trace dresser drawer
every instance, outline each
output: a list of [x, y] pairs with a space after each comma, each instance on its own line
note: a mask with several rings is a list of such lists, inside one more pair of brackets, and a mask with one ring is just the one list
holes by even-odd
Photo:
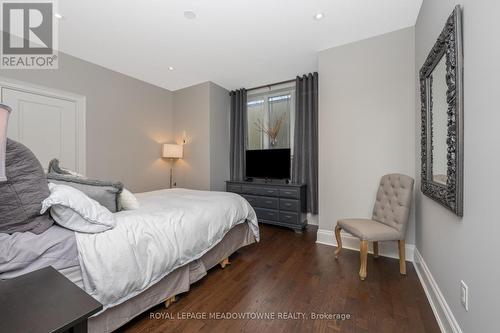
[[257, 208], [278, 209], [279, 205], [279, 199], [277, 198], [268, 197], [254, 196], [255, 195], [242, 194], [243, 197], [249, 202], [252, 207]]
[[278, 221], [279, 219], [278, 211], [277, 210], [273, 210], [260, 208], [256, 208], [254, 209], [258, 218], [266, 220], [274, 221]]
[[241, 192], [247, 194], [255, 195], [259, 195], [260, 194], [259, 187], [246, 185], [242, 185], [241, 188]]
[[298, 188], [281, 188], [280, 187], [279, 192], [280, 197], [289, 198], [299, 199], [300, 197], [300, 189]]
[[295, 212], [299, 211], [299, 206], [300, 208], [299, 202], [298, 200], [288, 199], [281, 199], [280, 197], [279, 204], [280, 210], [290, 211]]
[[260, 190], [260, 195], [269, 196], [276, 196], [276, 198], [279, 194], [279, 192], [278, 188], [266, 187], [262, 187], [258, 190]]
[[259, 197], [257, 196], [249, 195], [245, 194], [241, 194], [241, 196], [247, 200], [252, 207], [257, 207], [257, 202]]
[[241, 193], [241, 184], [226, 184], [226, 191], [228, 192]]
[[280, 212], [279, 219], [280, 222], [294, 224], [300, 224], [299, 217], [299, 215], [295, 213], [289, 212]]
[[278, 196], [279, 192], [278, 188], [276, 188], [265, 186], [246, 185], [242, 185], [242, 193], [254, 195], [269, 196]]
[[275, 209], [277, 210], [279, 206], [279, 200], [278, 198], [266, 197], [257, 197], [257, 201], [254, 207], [261, 208]]

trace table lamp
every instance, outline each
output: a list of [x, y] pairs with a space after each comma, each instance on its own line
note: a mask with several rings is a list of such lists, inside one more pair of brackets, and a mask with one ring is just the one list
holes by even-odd
[[[163, 150], [162, 157], [167, 158], [168, 158], [174, 161], [177, 159], [181, 159], [183, 156], [183, 147], [182, 145], [174, 144], [164, 144], [163, 146]], [[172, 164], [170, 171], [170, 188], [172, 188], [173, 184], [173, 166]]]
[[7, 128], [9, 115], [12, 110], [9, 106], [0, 103], [0, 181], [7, 181], [6, 175], [5, 168], [6, 148], [7, 134]]

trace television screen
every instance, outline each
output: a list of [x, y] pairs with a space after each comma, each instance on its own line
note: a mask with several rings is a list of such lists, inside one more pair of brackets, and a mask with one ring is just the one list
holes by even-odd
[[290, 179], [290, 175], [291, 163], [290, 165], [291, 154], [290, 149], [267, 149], [263, 150], [246, 150], [246, 178], [260, 178], [283, 179]]

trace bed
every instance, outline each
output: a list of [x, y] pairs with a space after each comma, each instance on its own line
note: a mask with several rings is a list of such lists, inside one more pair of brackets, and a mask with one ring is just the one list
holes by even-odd
[[29, 233], [0, 234], [0, 279], [12, 278], [49, 265], [54, 267], [74, 283], [103, 303], [104, 310], [89, 319], [89, 332], [112, 332], [146, 310], [163, 302], [170, 304], [178, 294], [189, 291], [190, 285], [198, 281], [206, 275], [208, 270], [222, 262], [241, 247], [251, 244], [259, 240], [257, 220], [253, 208], [241, 197], [233, 193], [198, 191], [183, 189], [171, 189], [137, 194], [141, 209], [116, 213], [118, 225], [112, 230], [97, 234], [80, 234], [55, 225], [40, 235]]

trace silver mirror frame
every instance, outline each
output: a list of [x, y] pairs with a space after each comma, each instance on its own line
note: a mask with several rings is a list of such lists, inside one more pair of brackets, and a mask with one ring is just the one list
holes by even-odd
[[4, 104], [0, 103], [0, 182], [4, 182], [7, 181], [6, 174], [6, 165], [5, 167], [6, 159], [6, 152], [7, 132], [7, 128], [8, 124], [9, 116], [12, 110], [10, 107]]
[[[444, 28], [428, 56], [420, 71], [421, 117], [421, 189], [423, 193], [452, 211], [459, 216], [463, 216], [463, 104], [463, 55], [462, 22], [461, 7], [457, 5], [447, 21]], [[448, 105], [447, 116], [448, 121], [447, 128], [447, 181], [446, 185], [435, 182], [432, 178], [432, 149], [433, 145], [432, 120], [432, 72], [443, 56], [446, 56], [446, 65], [447, 101]]]

